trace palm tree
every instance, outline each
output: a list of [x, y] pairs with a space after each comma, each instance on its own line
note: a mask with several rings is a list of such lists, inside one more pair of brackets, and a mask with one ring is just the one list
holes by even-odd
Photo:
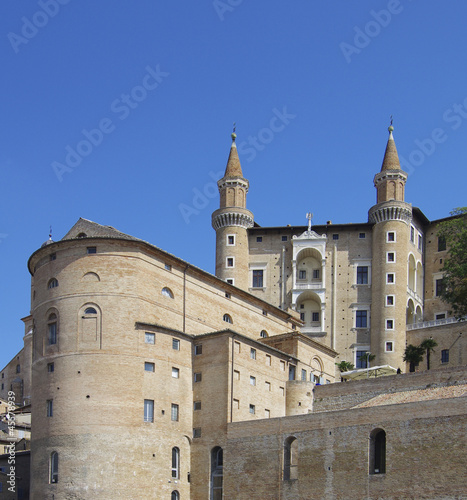
[[431, 352], [434, 352], [434, 348], [438, 345], [436, 341], [432, 338], [431, 337], [429, 338], [424, 340], [419, 346], [425, 350], [426, 350], [427, 368], [428, 371], [430, 368], [430, 356]]
[[340, 372], [344, 372], [353, 370], [354, 369], [354, 365], [351, 363], [346, 361], [342, 361], [339, 363], [335, 363], [335, 365], [339, 368]]
[[420, 346], [415, 346], [410, 344], [406, 346], [406, 348], [404, 352], [403, 361], [410, 363], [409, 372], [415, 372], [415, 367], [423, 360], [423, 356], [425, 352], [424, 348]]
[[366, 353], [361, 355], [358, 359], [363, 362], [364, 361], [365, 361], [367, 365], [366, 367], [369, 368], [370, 366], [370, 362], [374, 360], [376, 357], [376, 355], [369, 352]]

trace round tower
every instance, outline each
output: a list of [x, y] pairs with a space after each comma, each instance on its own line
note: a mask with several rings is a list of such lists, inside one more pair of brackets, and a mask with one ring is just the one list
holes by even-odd
[[246, 196], [249, 186], [249, 182], [243, 176], [235, 141], [237, 135], [232, 132], [232, 143], [224, 177], [218, 181], [218, 185], [220, 196], [220, 207], [212, 215], [212, 225], [216, 232], [216, 276], [238, 287], [246, 290], [249, 286], [248, 263], [248, 229], [254, 225], [253, 213], [246, 209]]
[[374, 184], [377, 191], [377, 203], [369, 211], [369, 222], [375, 223], [372, 230], [372, 297], [370, 330], [371, 334], [370, 347], [372, 353], [376, 355], [375, 365], [383, 365], [387, 364], [404, 371], [405, 365], [402, 360], [406, 344], [406, 311], [408, 278], [407, 273], [408, 246], [412, 213], [412, 206], [404, 201], [404, 194], [407, 175], [401, 168], [392, 132], [392, 124], [389, 128], [389, 136], [381, 170], [374, 178]]

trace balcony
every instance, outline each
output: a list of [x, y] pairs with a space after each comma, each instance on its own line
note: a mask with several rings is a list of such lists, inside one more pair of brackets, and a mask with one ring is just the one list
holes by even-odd
[[423, 304], [422, 299], [419, 295], [408, 286], [407, 288], [407, 292], [410, 297], [421, 305]]
[[[444, 318], [446, 319], [442, 319], [422, 322], [411, 324], [407, 324], [406, 326], [406, 330], [413, 330], [432, 327], [436, 327], [439, 326], [458, 322], [459, 321], [455, 318]], [[462, 320], [465, 321], [467, 320]]]
[[295, 284], [294, 289], [299, 290], [317, 290], [322, 289], [324, 288], [322, 280], [318, 279], [320, 280], [306, 281], [308, 282], [298, 281]]

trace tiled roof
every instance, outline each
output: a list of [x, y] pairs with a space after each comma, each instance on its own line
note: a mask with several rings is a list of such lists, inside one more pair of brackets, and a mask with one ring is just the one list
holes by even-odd
[[384, 157], [381, 169], [381, 172], [388, 170], [401, 170], [400, 164], [396, 147], [394, 139], [392, 134], [392, 130], [390, 130], [390, 133], [386, 148]]

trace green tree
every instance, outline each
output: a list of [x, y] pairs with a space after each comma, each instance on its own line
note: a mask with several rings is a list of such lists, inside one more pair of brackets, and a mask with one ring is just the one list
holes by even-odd
[[444, 301], [451, 306], [454, 316], [459, 320], [467, 316], [467, 207], [455, 208], [451, 213], [453, 218], [440, 224], [440, 228], [438, 233], [438, 237], [444, 239], [449, 252], [442, 269], [444, 274], [442, 284], [441, 296]]
[[434, 352], [434, 348], [438, 345], [436, 341], [432, 338], [428, 338], [421, 342], [420, 347], [426, 351], [427, 369], [428, 371], [430, 368], [430, 356], [431, 352]]
[[415, 367], [419, 365], [419, 363], [423, 360], [423, 356], [425, 352], [424, 348], [420, 346], [415, 346], [410, 344], [406, 346], [406, 348], [404, 352], [403, 361], [410, 364], [409, 372], [415, 372]]
[[338, 368], [339, 368], [340, 372], [343, 372], [350, 371], [354, 369], [354, 365], [351, 363], [346, 361], [342, 361], [339, 363], [335, 363]]
[[370, 367], [371, 361], [373, 361], [376, 357], [376, 355], [371, 353], [363, 353], [358, 359], [363, 362], [364, 361], [368, 363], [368, 368]]

